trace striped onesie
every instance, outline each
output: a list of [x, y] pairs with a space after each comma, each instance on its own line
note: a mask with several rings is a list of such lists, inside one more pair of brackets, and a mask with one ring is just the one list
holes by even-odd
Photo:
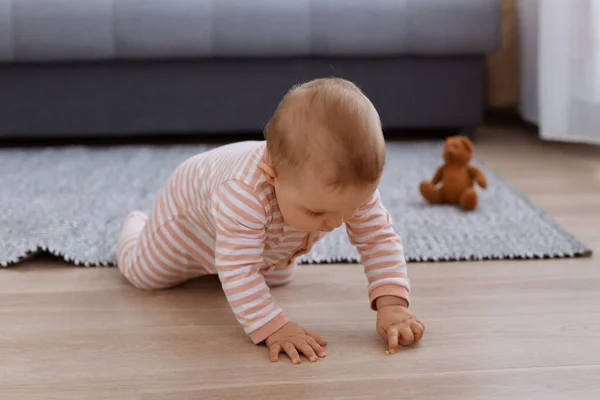
[[[326, 233], [298, 231], [285, 223], [280, 212], [273, 188], [267, 181], [258, 165], [266, 159], [266, 141], [232, 143], [192, 157], [184, 162], [175, 170], [166, 186], [160, 193], [149, 216], [134, 212], [127, 218], [117, 244], [117, 258], [119, 270], [134, 286], [145, 289], [164, 289], [206, 274], [217, 274], [234, 315], [254, 343], [260, 343], [288, 322], [284, 314], [270, 294], [269, 286], [281, 285], [290, 281], [296, 269], [296, 259], [310, 250]], [[348, 237], [360, 254], [368, 282], [368, 291], [372, 309], [376, 298], [385, 295], [399, 296], [409, 301], [409, 285], [401, 240], [393, 229], [389, 214], [381, 204], [378, 191], [372, 198], [360, 208], [352, 219], [345, 221]]]

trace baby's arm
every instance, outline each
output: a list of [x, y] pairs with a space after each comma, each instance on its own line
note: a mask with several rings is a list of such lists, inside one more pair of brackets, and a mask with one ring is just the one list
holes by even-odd
[[[272, 361], [276, 361], [279, 351], [285, 351], [295, 363], [300, 361], [296, 348], [312, 359], [316, 357], [315, 352], [324, 353], [320, 346], [313, 346], [314, 341], [307, 338], [302, 339], [306, 334], [302, 328], [290, 322], [284, 315], [282, 310], [275, 302], [260, 270], [263, 264], [263, 253], [268, 221], [264, 205], [251, 188], [242, 182], [231, 180], [222, 185], [214, 194], [212, 200], [212, 213], [216, 226], [215, 265], [226, 296], [236, 318], [255, 344], [265, 341], [270, 348]], [[278, 336], [285, 336], [287, 340], [280, 340]]]
[[424, 329], [423, 324], [408, 310], [410, 285], [401, 239], [394, 230], [389, 212], [382, 205], [378, 190], [367, 203], [361, 207], [353, 218], [346, 222], [347, 230], [351, 243], [356, 246], [361, 258], [369, 284], [368, 289], [371, 308], [377, 311], [378, 316], [377, 329], [380, 336], [388, 341], [390, 351], [394, 352], [399, 343], [403, 345], [408, 345], [421, 339]]
[[346, 222], [347, 231], [351, 242], [357, 249], [361, 257], [369, 285], [368, 289], [371, 306], [375, 311], [378, 298], [385, 296], [394, 296], [404, 300], [407, 307], [409, 302], [410, 281], [407, 276], [407, 268], [404, 256], [403, 247], [399, 235], [394, 231], [390, 215], [381, 203], [378, 190], [367, 203], [360, 207], [354, 217]]
[[215, 264], [223, 289], [236, 318], [254, 343], [260, 343], [288, 322], [282, 311], [273, 298], [260, 271], [263, 261], [262, 256], [266, 234], [267, 217], [263, 206], [250, 187], [240, 182], [231, 180], [225, 183], [214, 193], [212, 201], [213, 217], [216, 225]]

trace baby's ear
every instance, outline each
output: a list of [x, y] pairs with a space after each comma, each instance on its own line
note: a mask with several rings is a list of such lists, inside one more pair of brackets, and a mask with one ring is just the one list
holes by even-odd
[[471, 153], [473, 152], [473, 145], [471, 140], [465, 136], [461, 136], [459, 137], [462, 145]]
[[258, 167], [263, 173], [269, 184], [273, 185], [277, 177], [277, 174], [275, 169], [273, 166], [263, 162], [260, 162], [258, 166]]

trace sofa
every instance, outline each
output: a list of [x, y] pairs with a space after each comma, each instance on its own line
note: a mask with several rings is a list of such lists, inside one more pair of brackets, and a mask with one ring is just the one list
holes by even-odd
[[147, 0], [0, 0], [0, 138], [95, 137], [144, 135], [245, 133], [260, 131], [290, 85], [321, 76], [339, 76], [356, 82], [375, 103], [386, 129], [464, 129], [482, 122], [485, 100], [484, 56], [499, 48], [501, 25], [499, 0]]

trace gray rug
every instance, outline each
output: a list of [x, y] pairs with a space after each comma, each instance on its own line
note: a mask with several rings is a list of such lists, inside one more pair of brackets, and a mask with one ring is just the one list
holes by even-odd
[[[2, 164], [0, 179], [0, 264], [5, 267], [37, 252], [46, 251], [79, 265], [114, 265], [115, 242], [123, 219], [129, 211], [137, 209], [150, 210], [154, 197], [178, 164], [189, 156], [208, 149], [200, 145], [179, 145], [170, 147], [130, 146], [107, 148], [74, 147], [37, 149], [0, 149]], [[466, 213], [452, 206], [427, 206], [418, 193], [419, 180], [430, 178], [441, 161], [441, 142], [389, 144], [387, 169], [380, 187], [383, 201], [392, 214], [396, 229], [403, 238], [407, 259], [411, 261], [434, 261], [567, 257], [590, 255], [590, 248], [564, 230], [548, 215], [534, 206], [519, 192], [491, 170], [477, 163], [488, 175], [489, 189], [481, 192], [480, 208], [474, 213]], [[343, 227], [329, 234], [311, 253], [303, 258], [302, 262], [358, 262], [358, 255], [347, 239]]]

